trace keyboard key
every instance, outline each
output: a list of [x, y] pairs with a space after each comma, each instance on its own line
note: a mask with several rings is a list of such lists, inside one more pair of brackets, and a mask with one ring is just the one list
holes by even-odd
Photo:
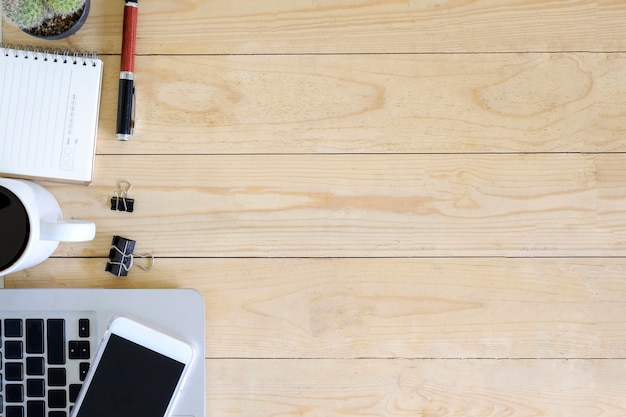
[[23, 323], [21, 319], [5, 319], [4, 333], [5, 337], [22, 337], [23, 333]]
[[48, 386], [65, 386], [67, 382], [66, 373], [66, 368], [48, 368]]
[[79, 319], [79, 337], [86, 338], [90, 336], [90, 323], [89, 319]]
[[48, 416], [49, 417], [67, 417], [67, 413], [64, 411], [54, 410], [56, 411], [49, 411]]
[[24, 364], [20, 363], [6, 362], [5, 377], [6, 381], [23, 381], [23, 365]]
[[67, 404], [67, 396], [65, 390], [52, 389], [48, 391], [48, 407], [54, 409], [62, 408], [66, 408]]
[[89, 341], [79, 341], [79, 359], [90, 359], [90, 345]]
[[27, 416], [25, 417], [45, 417], [45, 402], [43, 401], [28, 401], [26, 411], [27, 409]]
[[82, 387], [82, 384], [70, 384], [69, 389], [69, 402], [72, 403], [76, 402], [76, 400]]
[[40, 376], [44, 375], [44, 367], [45, 365], [43, 357], [27, 357], [26, 362], [26, 374], [32, 376]]
[[48, 363], [54, 365], [66, 364], [65, 341], [65, 319], [47, 319], [47, 347], [48, 345], [47, 353]]
[[28, 379], [26, 382], [26, 391], [28, 397], [44, 397], [45, 393], [45, 379]]
[[6, 359], [22, 359], [23, 355], [23, 345], [22, 341], [5, 341], [5, 350], [4, 354]]
[[21, 406], [7, 406], [6, 409], [6, 417], [24, 417], [24, 408]]
[[6, 403], [18, 403], [23, 402], [24, 398], [24, 390], [22, 384], [6, 384], [5, 387]]
[[78, 341], [69, 341], [68, 346], [68, 355], [70, 359], [79, 359], [79, 352]]
[[43, 354], [44, 350], [44, 323], [43, 319], [26, 319], [26, 352], [30, 354]]
[[90, 364], [87, 362], [81, 362], [79, 366], [79, 368], [80, 376], [79, 374], [80, 381], [84, 381], [86, 378], [87, 373], [90, 367]]

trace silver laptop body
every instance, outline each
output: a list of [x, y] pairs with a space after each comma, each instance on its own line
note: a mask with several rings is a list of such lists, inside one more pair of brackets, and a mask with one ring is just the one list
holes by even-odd
[[[19, 395], [23, 400], [24, 416], [41, 412], [47, 416], [68, 416], [72, 403], [88, 362], [92, 360], [105, 331], [111, 320], [120, 315], [129, 316], [153, 325], [191, 344], [195, 352], [195, 357], [183, 388], [174, 405], [172, 416], [205, 417], [204, 306], [202, 296], [194, 290], [188, 289], [0, 289], [0, 405], [0, 417], [11, 417], [19, 408]], [[55, 332], [61, 332], [60, 327], [64, 322], [65, 354], [74, 356], [75, 360], [66, 360], [67, 378], [53, 378], [62, 365], [41, 364], [43, 358], [59, 356], [60, 348], [55, 350]], [[39, 349], [42, 337], [46, 348], [52, 348], [52, 353], [24, 353], [22, 359], [17, 359], [17, 352], [9, 352], [22, 345], [25, 349]], [[32, 343], [28, 332], [39, 333], [39, 343]], [[18, 334], [17, 327], [22, 322], [22, 335]], [[63, 402], [63, 389], [68, 391]], [[40, 377], [29, 377], [33, 372]], [[31, 405], [34, 410], [25, 410]]]

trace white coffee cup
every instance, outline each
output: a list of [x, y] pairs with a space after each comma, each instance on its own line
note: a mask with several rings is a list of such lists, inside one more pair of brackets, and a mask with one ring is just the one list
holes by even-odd
[[52, 255], [61, 241], [71, 242], [91, 241], [95, 236], [96, 227], [93, 222], [74, 220], [64, 220], [60, 206], [54, 196], [42, 186], [32, 181], [15, 179], [0, 178], [0, 276], [21, 270], [39, 264]]

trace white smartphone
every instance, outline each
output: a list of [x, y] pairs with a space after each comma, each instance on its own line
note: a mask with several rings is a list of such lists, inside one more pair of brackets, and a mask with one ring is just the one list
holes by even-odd
[[112, 321], [105, 335], [87, 375], [71, 413], [71, 417], [163, 417], [169, 415], [176, 395], [180, 390], [187, 370], [193, 359], [193, 350], [190, 345], [153, 328], [126, 317], [118, 317]]

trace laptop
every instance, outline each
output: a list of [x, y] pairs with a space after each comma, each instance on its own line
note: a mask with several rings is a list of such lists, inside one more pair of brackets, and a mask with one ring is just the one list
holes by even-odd
[[204, 304], [201, 294], [192, 289], [0, 289], [0, 417], [69, 417], [71, 408], [77, 396], [89, 366], [97, 351], [99, 343], [112, 319], [121, 315], [132, 317], [157, 327], [189, 343], [196, 352], [185, 383], [175, 402], [171, 416], [182, 417], [205, 417]]

